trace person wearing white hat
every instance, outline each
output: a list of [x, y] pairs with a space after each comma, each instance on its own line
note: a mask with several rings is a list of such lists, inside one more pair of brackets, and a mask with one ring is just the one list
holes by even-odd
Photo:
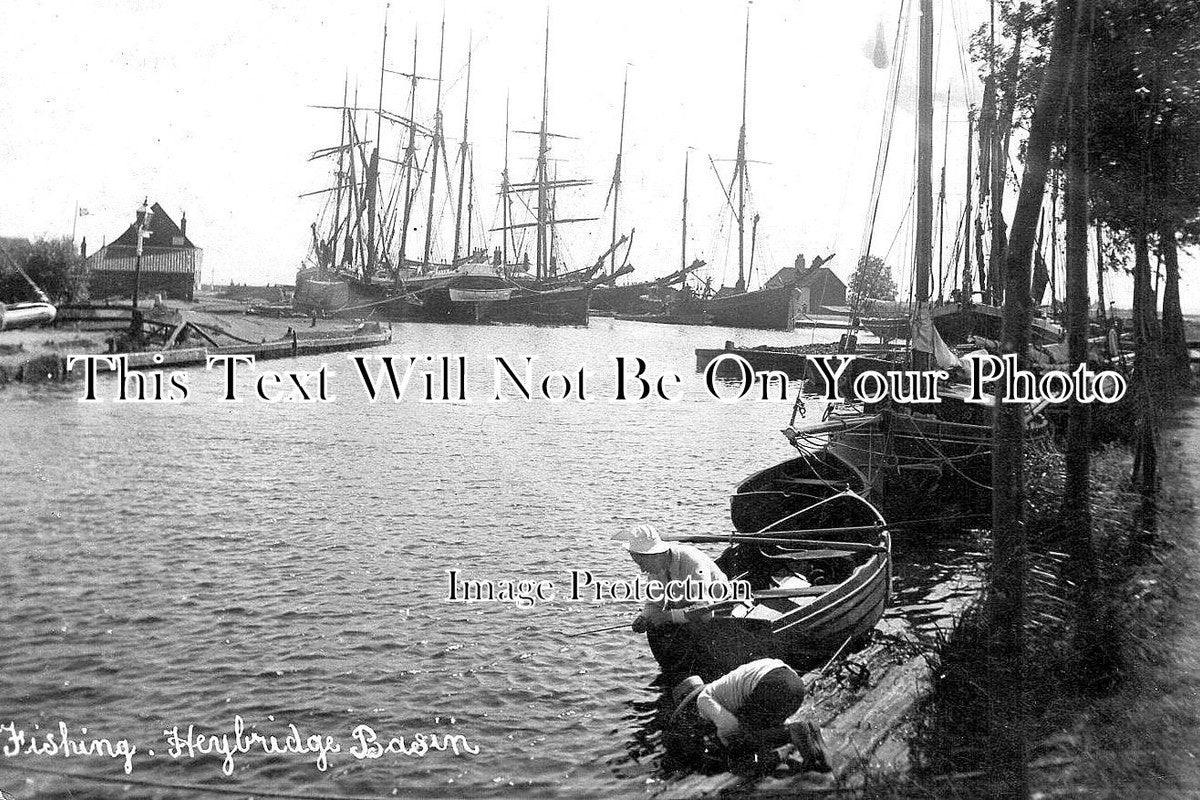
[[[728, 586], [729, 580], [713, 560], [698, 548], [687, 544], [663, 541], [653, 525], [643, 524], [617, 534], [612, 538], [622, 541], [634, 562], [649, 576], [651, 582], [666, 586], [672, 583], [679, 585], [691, 583], [697, 587], [706, 587], [719, 583]], [[644, 632], [651, 628], [674, 624], [676, 625], [711, 617], [711, 612], [687, 611], [688, 602], [684, 600], [669, 601], [665, 597], [662, 603], [647, 601], [642, 612], [634, 621], [632, 627], [635, 632]]]

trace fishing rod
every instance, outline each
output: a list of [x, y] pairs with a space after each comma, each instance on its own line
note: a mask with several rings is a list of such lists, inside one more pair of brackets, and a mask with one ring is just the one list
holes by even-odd
[[600, 628], [586, 630], [578, 632], [565, 634], [566, 638], [574, 638], [586, 635], [603, 632], [607, 632], [623, 628], [631, 629], [630, 623], [624, 622], [619, 624]]

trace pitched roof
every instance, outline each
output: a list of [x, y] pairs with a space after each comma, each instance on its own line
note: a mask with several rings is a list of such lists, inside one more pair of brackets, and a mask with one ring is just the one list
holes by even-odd
[[796, 288], [802, 288], [810, 285], [821, 276], [827, 276], [841, 283], [841, 279], [830, 269], [825, 267], [811, 267], [799, 271], [794, 267], [786, 267], [778, 270], [763, 286], [770, 287], [782, 285], [794, 284]]
[[[181, 229], [157, 202], [150, 207], [153, 214], [149, 226], [150, 236], [144, 240], [144, 246], [156, 248], [178, 248], [195, 249], [195, 245], [186, 237]], [[127, 230], [116, 239], [109, 243], [109, 247], [136, 247], [137, 241], [137, 227], [136, 222], [131, 224]]]

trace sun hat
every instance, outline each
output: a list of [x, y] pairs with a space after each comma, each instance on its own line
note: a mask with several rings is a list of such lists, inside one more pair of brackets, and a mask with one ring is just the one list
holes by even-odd
[[703, 690], [706, 684], [698, 675], [692, 675], [679, 682], [672, 691], [672, 697], [675, 707], [672, 716], [672, 721], [685, 711], [691, 701]]
[[625, 542], [626, 549], [632, 553], [649, 555], [669, 551], [669, 545], [661, 539], [657, 531], [652, 525], [643, 524], [614, 535], [613, 539]]

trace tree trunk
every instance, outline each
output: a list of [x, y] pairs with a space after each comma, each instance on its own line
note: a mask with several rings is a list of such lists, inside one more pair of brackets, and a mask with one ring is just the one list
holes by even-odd
[[[1069, 404], [1063, 513], [1068, 533], [1067, 545], [1076, 586], [1077, 652], [1080, 660], [1079, 679], [1084, 686], [1106, 681], [1112, 676], [1112, 662], [1102, 607], [1098, 600], [1099, 571], [1092, 540], [1092, 522], [1090, 512], [1090, 405], [1073, 398]], [[1088, 222], [1089, 179], [1087, 125], [1089, 117], [1089, 74], [1091, 32], [1079, 37], [1074, 61], [1073, 88], [1069, 109], [1066, 164], [1065, 219], [1066, 232], [1065, 303], [1069, 360], [1072, 369], [1087, 362], [1089, 325]], [[1077, 0], [1080, 20], [1091, 20], [1091, 0]]]
[[1160, 248], [1166, 268], [1166, 276], [1163, 297], [1162, 328], [1162, 349], [1164, 357], [1173, 379], [1183, 383], [1189, 379], [1190, 373], [1185, 327], [1182, 313], [1179, 289], [1179, 269], [1175, 228], [1169, 222], [1163, 222], [1159, 229]]
[[1005, 99], [998, 109], [993, 137], [991, 188], [991, 235], [990, 280], [993, 287], [993, 300], [999, 304], [1005, 281], [1003, 265], [1006, 246], [1006, 235], [1003, 208], [1008, 161], [1009, 145], [1018, 89], [1017, 84], [1019, 61], [1024, 31], [1023, 24], [1016, 28], [1013, 50], [1006, 65], [1003, 82]]
[[[989, 664], [989, 687], [995, 699], [990, 708], [989, 728], [992, 745], [988, 754], [988, 772], [993, 796], [1025, 798], [1028, 791], [1024, 665], [1025, 575], [1027, 568], [1024, 477], [1024, 405], [1001, 402], [997, 404], [993, 454], [993, 558], [990, 593], [993, 658]], [[1071, 65], [1076, 29], [1075, 3], [1064, 1], [1058, 5], [1046, 70], [1030, 123], [1024, 172], [1005, 254], [1004, 272], [1005, 284], [1001, 352], [1024, 359], [1028, 346], [1031, 315], [1030, 265], [1038, 217], [1046, 184], [1051, 147], [1057, 136]], [[1003, 401], [1003, 385], [998, 399]]]
[[[1135, 255], [1134, 277], [1133, 322], [1136, 359], [1131, 391], [1135, 392], [1138, 411], [1136, 423], [1137, 435], [1132, 481], [1144, 493], [1152, 493], [1156, 486], [1157, 455], [1156, 451], [1157, 431], [1156, 405], [1159, 398], [1159, 368], [1158, 346], [1161, 336], [1157, 323], [1155, 299], [1152, 290], [1147, 226], [1144, 215], [1135, 228], [1133, 236]], [[1145, 191], [1143, 187], [1143, 208], [1146, 202]]]

